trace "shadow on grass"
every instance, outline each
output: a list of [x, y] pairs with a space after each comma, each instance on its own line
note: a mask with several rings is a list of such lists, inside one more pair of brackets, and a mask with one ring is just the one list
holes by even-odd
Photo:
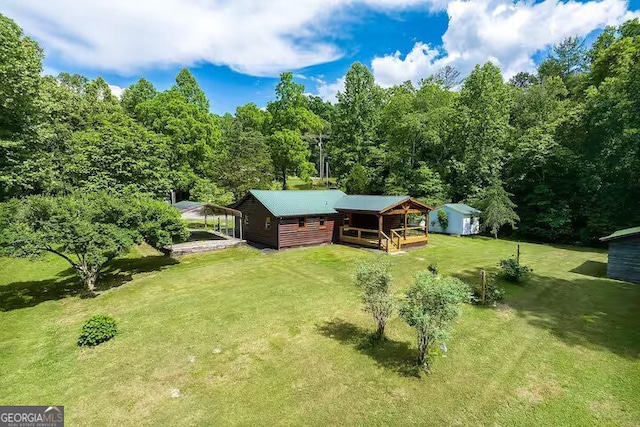
[[603, 262], [589, 260], [569, 271], [573, 273], [599, 278], [606, 277], [606, 270], [607, 264]]
[[[0, 311], [8, 311], [35, 306], [45, 301], [56, 300], [72, 296], [85, 296], [84, 289], [74, 269], [70, 267], [59, 272], [54, 278], [42, 280], [14, 282], [0, 287]], [[100, 276], [96, 290], [100, 292], [123, 285], [133, 279], [133, 275], [146, 272], [159, 271], [165, 267], [179, 262], [175, 259], [163, 256], [147, 256], [140, 258], [120, 258], [110, 262]]]
[[334, 319], [318, 327], [319, 332], [323, 335], [336, 340], [343, 344], [351, 346], [358, 351], [375, 360], [379, 366], [389, 369], [403, 376], [410, 377], [420, 377], [420, 371], [416, 364], [417, 353], [408, 343], [391, 340], [387, 338], [380, 340], [374, 340], [371, 331], [340, 319]]
[[[497, 284], [507, 291], [503, 302], [531, 325], [548, 331], [567, 345], [607, 350], [626, 358], [634, 359], [640, 357], [640, 332], [637, 326], [640, 322], [640, 286], [629, 283], [594, 277], [579, 277], [568, 279], [541, 275], [534, 272], [521, 283], [516, 284], [498, 280]], [[575, 273], [592, 275], [603, 267], [596, 262], [587, 262], [571, 271]], [[463, 271], [456, 276], [469, 283], [478, 283], [479, 269]]]

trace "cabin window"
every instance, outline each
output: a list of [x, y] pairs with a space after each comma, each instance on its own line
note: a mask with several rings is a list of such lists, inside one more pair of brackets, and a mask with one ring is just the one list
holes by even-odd
[[321, 229], [325, 229], [326, 227], [326, 218], [322, 217], [319, 220], [319, 228]]
[[244, 217], [244, 224], [247, 225], [249, 224], [249, 217], [250, 216], [246, 215]]
[[298, 229], [305, 229], [306, 227], [306, 221], [305, 217], [300, 217], [297, 219]]
[[473, 225], [475, 221], [475, 217], [473, 216], [471, 216], [470, 219], [470, 224]]
[[348, 227], [349, 225], [349, 215], [345, 215], [344, 220], [343, 218], [343, 223], [345, 227]]
[[271, 218], [270, 217], [266, 217], [265, 220], [265, 229], [269, 229], [270, 227], [271, 222]]

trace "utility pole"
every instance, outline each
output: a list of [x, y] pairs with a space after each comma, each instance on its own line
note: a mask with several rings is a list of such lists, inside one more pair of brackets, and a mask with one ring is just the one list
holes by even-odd
[[330, 187], [329, 174], [329, 163], [327, 160], [326, 165], [326, 183], [327, 187]]
[[318, 144], [319, 150], [319, 174], [320, 182], [324, 181], [323, 180], [323, 168], [324, 164], [323, 153], [322, 139], [322, 135], [319, 135], [319, 140]]

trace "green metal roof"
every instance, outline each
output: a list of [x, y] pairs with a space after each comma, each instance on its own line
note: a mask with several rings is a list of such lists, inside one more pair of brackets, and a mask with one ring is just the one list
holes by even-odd
[[346, 195], [338, 201], [334, 207], [336, 210], [345, 211], [381, 212], [388, 208], [396, 205], [410, 199], [410, 196], [393, 196], [371, 195]]
[[451, 209], [456, 212], [463, 214], [468, 214], [472, 215], [475, 214], [479, 214], [482, 212], [481, 211], [465, 204], [459, 203], [449, 203], [444, 205], [444, 207]]
[[193, 201], [185, 200], [173, 204], [174, 207], [183, 212], [197, 207], [202, 206], [202, 203]]
[[640, 226], [638, 227], [628, 228], [626, 229], [618, 230], [611, 234], [611, 235], [600, 238], [601, 241], [606, 241], [635, 236], [637, 235], [640, 236]]
[[272, 213], [276, 217], [331, 214], [337, 213], [334, 207], [337, 201], [343, 198], [346, 194], [341, 191], [336, 189], [330, 190], [251, 190], [250, 193]]

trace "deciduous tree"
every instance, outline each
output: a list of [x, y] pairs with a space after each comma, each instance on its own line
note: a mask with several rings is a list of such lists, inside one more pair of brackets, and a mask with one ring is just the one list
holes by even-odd
[[415, 283], [407, 291], [405, 300], [400, 309], [400, 316], [416, 331], [418, 351], [418, 365], [429, 371], [438, 345], [444, 345], [445, 340], [449, 337], [449, 332], [451, 325], [461, 314], [460, 307], [461, 303], [469, 300], [469, 288], [457, 278], [437, 276], [429, 272], [422, 272], [417, 275]]
[[157, 248], [171, 244], [174, 240], [185, 239], [188, 234], [180, 218], [179, 212], [164, 202], [156, 201], [138, 194], [114, 196], [104, 192], [91, 193], [77, 193], [67, 196], [54, 197], [46, 196], [34, 196], [20, 200], [14, 199], [0, 209], [0, 222], [3, 226], [0, 232], [0, 249], [6, 255], [20, 257], [38, 257], [47, 252], [63, 258], [74, 268], [89, 293], [93, 293], [101, 272], [110, 260], [124, 253], [134, 245], [144, 241]]

